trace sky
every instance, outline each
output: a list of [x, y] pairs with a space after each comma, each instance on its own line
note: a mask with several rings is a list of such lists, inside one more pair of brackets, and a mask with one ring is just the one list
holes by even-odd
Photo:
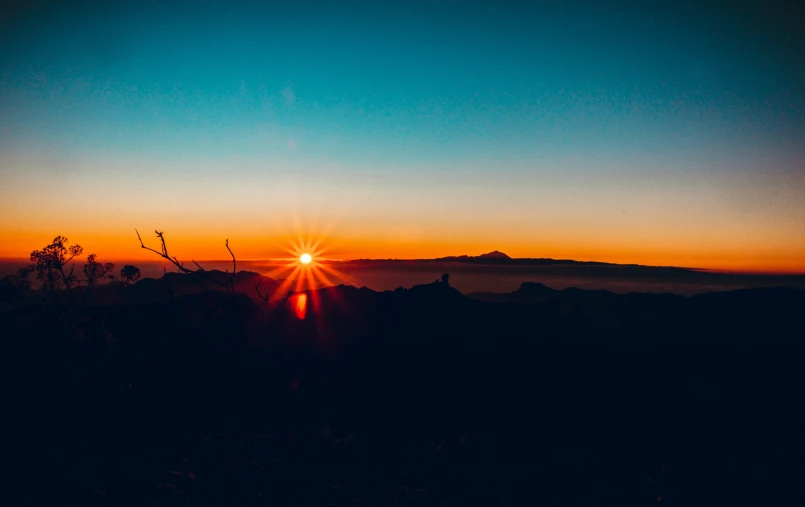
[[397, 1], [376, 2], [6, 2], [0, 14], [0, 257], [24, 257], [60, 234], [104, 259], [146, 259], [154, 255], [139, 248], [135, 227], [150, 241], [154, 228], [163, 231], [177, 257], [226, 259], [225, 237], [241, 259], [279, 257], [299, 236], [320, 242], [331, 258], [418, 258], [500, 251], [519, 257], [542, 257], [754, 271], [805, 272], [805, 65], [804, 8], [771, 2], [610, 1], [517, 2]]

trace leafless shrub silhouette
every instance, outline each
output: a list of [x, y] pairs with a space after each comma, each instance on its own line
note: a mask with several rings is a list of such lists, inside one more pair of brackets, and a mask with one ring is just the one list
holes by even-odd
[[[233, 260], [233, 271], [228, 282], [222, 282], [210, 276], [206, 270], [194, 260], [190, 261], [199, 269], [193, 270], [185, 267], [184, 263], [179, 261], [176, 257], [169, 254], [163, 232], [155, 230], [156, 236], [161, 241], [161, 251], [145, 246], [143, 241], [137, 229], [135, 229], [142, 248], [153, 252], [172, 263], [181, 273], [189, 274], [208, 281], [222, 287], [226, 288], [227, 292], [234, 292], [234, 277], [236, 266], [236, 262], [235, 257], [228, 245], [228, 238], [226, 241], [226, 247], [232, 256]], [[202, 290], [204, 288], [202, 283]]]

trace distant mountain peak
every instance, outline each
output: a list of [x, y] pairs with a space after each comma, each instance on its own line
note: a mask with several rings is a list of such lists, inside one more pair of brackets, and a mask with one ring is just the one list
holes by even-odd
[[476, 256], [463, 255], [438, 258], [432, 260], [441, 261], [464, 262], [496, 263], [512, 261], [515, 260], [504, 253], [496, 250], [494, 251]]
[[480, 255], [479, 258], [490, 258], [507, 259], [511, 259], [511, 257], [504, 253], [496, 250], [491, 252], [483, 254]]

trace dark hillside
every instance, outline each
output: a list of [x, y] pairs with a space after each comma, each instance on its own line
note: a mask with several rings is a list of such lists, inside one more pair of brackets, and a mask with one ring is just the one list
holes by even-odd
[[[178, 492], [196, 502], [214, 502], [222, 490], [256, 501], [263, 495], [282, 504], [346, 504], [394, 499], [406, 504], [435, 503], [478, 496], [517, 504], [539, 500], [568, 505], [595, 500], [601, 504], [656, 504], [658, 500], [684, 505], [791, 498], [801, 471], [803, 417], [796, 401], [805, 381], [801, 361], [803, 291], [774, 289], [711, 294], [691, 298], [569, 290], [557, 291], [530, 284], [510, 295], [465, 297], [443, 282], [386, 292], [342, 286], [293, 295], [269, 305], [244, 295], [212, 291], [197, 295], [86, 307], [78, 319], [57, 307], [32, 306], [0, 315], [21, 406], [12, 412], [29, 464], [50, 477], [61, 499], [80, 504], [101, 499], [114, 504], [164, 500]], [[239, 467], [236, 480], [219, 468], [227, 462]]]

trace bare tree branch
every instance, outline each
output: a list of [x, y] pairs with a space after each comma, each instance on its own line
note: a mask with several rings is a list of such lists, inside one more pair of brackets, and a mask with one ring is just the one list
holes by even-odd
[[229, 246], [228, 241], [228, 239], [226, 239], [225, 244], [226, 247], [232, 257], [233, 263], [233, 275], [236, 271], [236, 259], [234, 254]]
[[137, 229], [135, 229], [142, 248], [153, 252], [172, 263], [182, 273], [193, 275], [203, 278], [215, 284], [226, 288], [228, 292], [233, 291], [229, 284], [215, 279], [208, 275], [206, 271], [197, 263], [193, 260], [192, 262], [200, 269], [192, 270], [184, 267], [184, 263], [180, 262], [175, 256], [169, 256], [167, 247], [163, 232], [155, 230], [156, 236], [161, 241], [161, 252], [149, 247], [145, 246]]
[[268, 303], [269, 299], [269, 295], [268, 294], [264, 296], [260, 291], [260, 287], [262, 280], [263, 279], [258, 279], [258, 281], [254, 288], [259, 298], [265, 302], [266, 303]]
[[[141, 244], [141, 248], [152, 251], [153, 252], [163, 257], [166, 257], [165, 249], [164, 244], [164, 238], [163, 241], [163, 251], [161, 252], [151, 248], [145, 246], [137, 229], [135, 229], [135, 231]], [[158, 233], [158, 237], [161, 237], [160, 233]], [[168, 260], [172, 260], [170, 259], [168, 258]]]
[[236, 271], [236, 259], [234, 254], [229, 246], [228, 241], [228, 237], [225, 242], [225, 245], [227, 249], [232, 257], [233, 263], [233, 270], [230, 277], [230, 287], [232, 292], [234, 292], [234, 278]]

